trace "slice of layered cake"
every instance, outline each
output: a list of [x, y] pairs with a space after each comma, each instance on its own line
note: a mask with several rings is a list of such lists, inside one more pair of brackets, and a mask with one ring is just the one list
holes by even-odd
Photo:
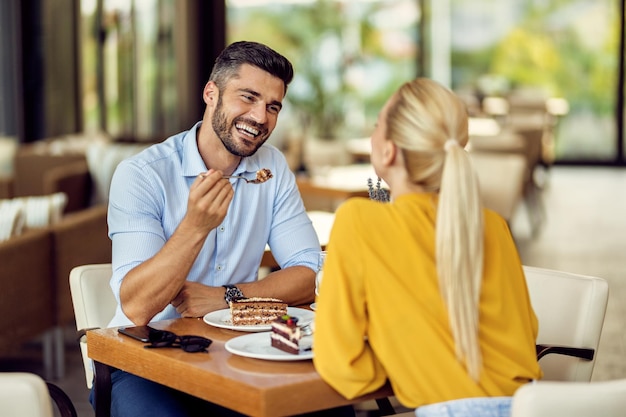
[[301, 328], [297, 325], [298, 318], [286, 314], [279, 317], [271, 323], [272, 327], [270, 336], [271, 338], [271, 346], [292, 354], [299, 354], [300, 350], [299, 342], [302, 337], [302, 333]]
[[229, 303], [231, 315], [232, 324], [236, 326], [263, 325], [269, 324], [278, 317], [287, 314], [287, 304], [281, 300], [273, 298], [265, 298], [255, 297], [253, 298], [242, 298], [233, 300]]

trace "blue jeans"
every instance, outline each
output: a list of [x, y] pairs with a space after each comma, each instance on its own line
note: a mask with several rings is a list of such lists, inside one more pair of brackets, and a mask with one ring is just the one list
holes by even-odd
[[[116, 370], [111, 373], [112, 390], [111, 395], [111, 417], [128, 417], [139, 416], [172, 417], [218, 416], [238, 417], [243, 415], [233, 411], [159, 384], [120, 370]], [[92, 388], [89, 399], [91, 404], [94, 405], [94, 393]]]
[[[239, 417], [243, 415], [234, 411], [167, 387], [120, 370], [116, 370], [111, 373], [112, 390], [111, 395], [111, 417], [135, 417], [139, 416], [162, 417], [177, 417], [214, 416]], [[315, 413], [307, 414], [305, 416], [346, 417], [351, 417], [355, 415], [353, 407], [340, 407], [334, 409], [326, 410]], [[93, 387], [89, 397], [90, 404], [94, 405], [94, 394]]]
[[509, 417], [512, 401], [512, 397], [478, 397], [476, 398], [470, 398], [454, 400], [418, 407], [415, 411], [416, 417]]

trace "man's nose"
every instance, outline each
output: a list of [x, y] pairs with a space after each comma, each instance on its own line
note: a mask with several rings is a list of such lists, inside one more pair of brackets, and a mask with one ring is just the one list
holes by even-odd
[[251, 118], [256, 122], [260, 124], [265, 124], [267, 121], [267, 111], [266, 107], [264, 103], [256, 103], [252, 108], [249, 113]]

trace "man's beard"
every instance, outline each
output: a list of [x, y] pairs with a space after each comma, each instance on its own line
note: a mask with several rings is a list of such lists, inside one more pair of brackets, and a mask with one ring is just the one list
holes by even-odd
[[232, 154], [241, 157], [247, 157], [253, 155], [265, 142], [269, 136], [255, 143], [255, 147], [251, 150], [238, 145], [234, 140], [231, 130], [238, 122], [242, 122], [259, 130], [261, 135], [266, 134], [266, 130], [264, 127], [253, 121], [242, 118], [235, 118], [229, 126], [225, 113], [222, 110], [222, 100], [220, 95], [212, 120], [212, 128], [227, 150]]

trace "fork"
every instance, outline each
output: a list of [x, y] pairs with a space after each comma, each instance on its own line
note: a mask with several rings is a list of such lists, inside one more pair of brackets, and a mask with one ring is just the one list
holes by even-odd
[[258, 179], [251, 180], [244, 177], [245, 176], [240, 176], [234, 175], [236, 176], [222, 176], [223, 179], [228, 179], [232, 178], [237, 179], [243, 179], [246, 183], [259, 184], [263, 182]]
[[313, 330], [311, 326], [311, 323], [308, 323], [308, 324], [301, 326], [301, 331], [303, 336], [310, 336], [313, 334]]

